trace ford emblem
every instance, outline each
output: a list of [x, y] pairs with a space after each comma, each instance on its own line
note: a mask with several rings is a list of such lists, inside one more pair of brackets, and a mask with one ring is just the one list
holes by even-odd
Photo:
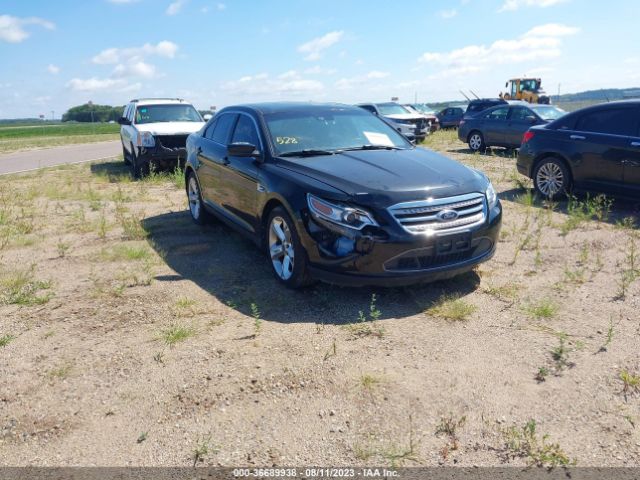
[[448, 221], [456, 219], [458, 216], [458, 212], [453, 210], [443, 210], [437, 214], [437, 218], [441, 221]]

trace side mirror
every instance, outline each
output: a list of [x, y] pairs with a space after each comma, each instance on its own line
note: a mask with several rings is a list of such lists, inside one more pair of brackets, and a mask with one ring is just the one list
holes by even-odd
[[131, 124], [130, 120], [125, 117], [120, 117], [117, 122], [118, 124], [123, 125], [131, 125]]
[[505, 88], [509, 87], [508, 86], [508, 82], [505, 83]]
[[210, 120], [213, 116], [210, 114], [208, 113], [204, 115], [203, 118], [206, 121]]
[[243, 157], [256, 157], [260, 155], [259, 151], [256, 148], [256, 146], [248, 143], [240, 142], [232, 143], [227, 146], [228, 153], [230, 156]]

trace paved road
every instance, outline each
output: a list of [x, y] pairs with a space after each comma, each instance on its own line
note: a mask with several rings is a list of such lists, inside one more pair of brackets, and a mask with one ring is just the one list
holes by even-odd
[[114, 141], [102, 142], [83, 144], [79, 144], [55, 147], [4, 154], [0, 154], [0, 175], [34, 170], [45, 167], [85, 162], [113, 157], [121, 154], [122, 150], [120, 140]]

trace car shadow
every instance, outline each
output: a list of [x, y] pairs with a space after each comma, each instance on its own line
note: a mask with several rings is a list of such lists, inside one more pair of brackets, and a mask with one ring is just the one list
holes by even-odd
[[640, 228], [640, 201], [631, 199], [606, 196], [607, 200], [612, 202], [608, 212], [605, 211], [604, 205], [596, 201], [598, 194], [583, 192], [574, 192], [571, 199], [562, 199], [550, 202], [544, 200], [534, 193], [532, 197], [527, 197], [532, 190], [522, 188], [515, 188], [498, 193], [498, 197], [503, 201], [512, 202], [529, 205], [534, 208], [552, 208], [556, 212], [570, 216], [576, 208], [581, 213], [591, 210], [600, 214], [602, 218], [597, 218], [595, 214], [592, 218], [616, 226], [630, 217], [634, 222], [628, 226], [636, 229]]
[[518, 150], [513, 148], [489, 147], [483, 152], [476, 152], [467, 147], [468, 148], [451, 148], [447, 150], [448, 153], [452, 153], [474, 155], [479, 155], [485, 157], [499, 157], [509, 159], [517, 159]]
[[130, 181], [132, 180], [130, 167], [121, 160], [116, 161], [110, 161], [90, 164], [90, 170], [93, 175], [105, 178], [111, 183], [120, 183], [124, 181]]
[[218, 223], [201, 227], [193, 224], [188, 211], [161, 214], [144, 219], [142, 225], [149, 235], [149, 243], [156, 250], [175, 273], [154, 277], [158, 282], [174, 282], [191, 281], [223, 303], [246, 315], [252, 315], [257, 306], [262, 319], [284, 323], [309, 323], [342, 325], [358, 321], [361, 311], [368, 316], [374, 294], [375, 298], [374, 310], [379, 311], [379, 319], [400, 318], [411, 316], [421, 312], [433, 305], [443, 294], [464, 296], [476, 290], [481, 282], [475, 270], [446, 281], [400, 288], [348, 288], [319, 283], [311, 287], [296, 291], [288, 289], [280, 284], [273, 275], [268, 260], [253, 243], [234, 231]]

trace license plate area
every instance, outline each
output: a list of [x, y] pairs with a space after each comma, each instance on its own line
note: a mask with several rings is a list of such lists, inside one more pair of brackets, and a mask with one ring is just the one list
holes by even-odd
[[436, 255], [442, 255], [454, 253], [463, 252], [469, 249], [471, 244], [471, 232], [457, 234], [444, 236], [437, 239], [436, 244]]

